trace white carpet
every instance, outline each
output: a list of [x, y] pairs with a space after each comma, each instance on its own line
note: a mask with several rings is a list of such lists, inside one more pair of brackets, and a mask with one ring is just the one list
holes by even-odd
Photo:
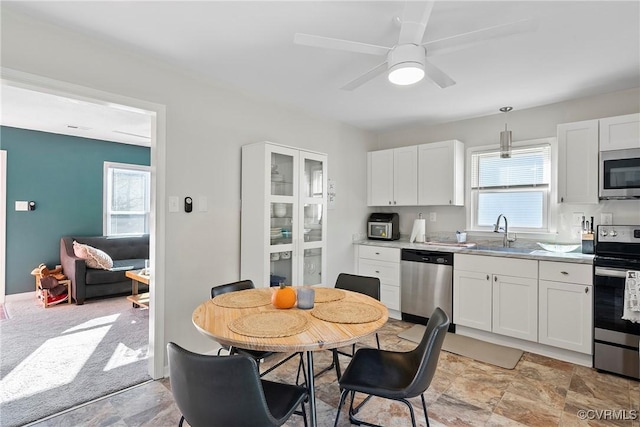
[[[442, 349], [448, 352], [472, 358], [475, 360], [495, 365], [507, 369], [513, 369], [523, 355], [523, 351], [516, 349], [486, 342], [472, 338], [448, 332], [444, 341]], [[419, 343], [425, 331], [425, 325], [414, 325], [414, 326], [398, 334], [398, 337]]]
[[100, 300], [89, 300], [80, 306], [64, 303], [45, 309], [34, 299], [6, 302], [6, 308], [9, 319], [0, 321], [0, 426], [6, 427], [21, 425], [150, 379], [147, 373], [148, 331], [148, 310], [134, 309], [124, 296]]

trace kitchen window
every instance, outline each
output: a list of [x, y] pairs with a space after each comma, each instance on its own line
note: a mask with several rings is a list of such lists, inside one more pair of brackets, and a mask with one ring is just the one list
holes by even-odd
[[543, 144], [515, 147], [511, 150], [511, 158], [501, 158], [499, 149], [471, 152], [471, 229], [481, 231], [492, 231], [496, 220], [501, 213], [508, 218], [510, 231], [531, 232], [549, 232], [549, 220], [551, 177], [551, 144]]
[[150, 166], [104, 162], [104, 178], [103, 231], [105, 235], [110, 236], [141, 234], [149, 234], [150, 204]]

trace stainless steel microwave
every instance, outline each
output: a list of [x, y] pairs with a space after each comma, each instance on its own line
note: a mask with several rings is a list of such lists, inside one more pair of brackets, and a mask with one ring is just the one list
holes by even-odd
[[640, 198], [640, 148], [634, 148], [633, 149], [606, 151], [600, 151], [599, 180], [599, 199], [636, 199]]

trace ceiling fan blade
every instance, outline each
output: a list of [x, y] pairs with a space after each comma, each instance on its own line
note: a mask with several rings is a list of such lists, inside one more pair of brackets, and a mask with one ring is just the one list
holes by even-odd
[[294, 43], [296, 44], [315, 47], [353, 52], [380, 56], [387, 55], [390, 49], [386, 47], [363, 43], [339, 39], [300, 33], [296, 33], [294, 37]]
[[341, 89], [346, 90], [353, 90], [359, 87], [365, 83], [371, 80], [380, 74], [387, 70], [388, 66], [386, 61], [378, 65], [359, 77], [353, 80], [341, 87]]
[[406, 1], [405, 6], [401, 20], [401, 26], [398, 44], [414, 44], [418, 45], [422, 43], [422, 40], [434, 5], [433, 1], [422, 2], [412, 1]]
[[441, 70], [427, 60], [425, 62], [425, 73], [429, 79], [430, 79], [437, 85], [441, 88], [445, 88], [456, 84], [456, 82], [449, 76]]
[[538, 24], [537, 20], [531, 19], [525, 19], [517, 21], [494, 26], [457, 35], [424, 43], [423, 45], [427, 50], [427, 55], [440, 54], [470, 47], [490, 39], [502, 37], [534, 31], [537, 29]]

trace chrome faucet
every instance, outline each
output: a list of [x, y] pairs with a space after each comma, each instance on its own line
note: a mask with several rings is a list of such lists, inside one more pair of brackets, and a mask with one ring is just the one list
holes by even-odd
[[[497, 233], [498, 232], [502, 229], [504, 233], [503, 240], [503, 247], [510, 247], [510, 243], [515, 241], [516, 237], [514, 236], [511, 240], [508, 236], [508, 222], [506, 216], [502, 214], [500, 214], [497, 219], [495, 224], [494, 225], [494, 229], [493, 231]], [[500, 219], [503, 218], [504, 220], [504, 228], [500, 227]]]

